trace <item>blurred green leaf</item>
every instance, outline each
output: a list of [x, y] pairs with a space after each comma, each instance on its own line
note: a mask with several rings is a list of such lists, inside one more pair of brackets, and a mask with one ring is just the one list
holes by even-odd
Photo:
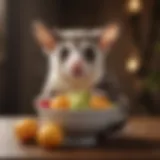
[[157, 52], [160, 52], [160, 42], [158, 42], [155, 46], [154, 50]]
[[147, 78], [145, 82], [146, 84], [146, 88], [152, 91], [160, 91], [160, 71], [154, 71], [150, 73]]

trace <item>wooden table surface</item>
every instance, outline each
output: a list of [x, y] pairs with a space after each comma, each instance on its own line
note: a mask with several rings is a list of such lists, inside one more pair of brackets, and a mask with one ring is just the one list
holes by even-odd
[[52, 158], [56, 160], [61, 159], [108, 159], [114, 159], [119, 160], [124, 159], [128, 160], [137, 159], [160, 159], [160, 117], [131, 117], [126, 124], [123, 129], [108, 139], [106, 140], [104, 144], [93, 148], [68, 148], [56, 149], [52, 151], [47, 151], [40, 148], [34, 145], [25, 145], [19, 144], [14, 136], [13, 129], [15, 122], [22, 118], [11, 118], [1, 117], [0, 120], [0, 159], [3, 158], [10, 159], [14, 158], [16, 159], [20, 158], [27, 159], [48, 159]]

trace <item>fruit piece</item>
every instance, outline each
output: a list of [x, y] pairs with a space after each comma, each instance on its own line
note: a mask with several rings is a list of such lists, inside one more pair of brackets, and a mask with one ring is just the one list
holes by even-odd
[[70, 101], [69, 101], [68, 97], [64, 96], [59, 96], [55, 98], [56, 99], [51, 100], [50, 104], [51, 108], [58, 109], [68, 109], [70, 105]]
[[61, 145], [63, 141], [63, 133], [60, 127], [56, 125], [49, 123], [51, 124], [46, 124], [41, 127], [37, 133], [37, 141], [39, 145], [45, 148], [49, 148], [56, 147]]
[[40, 102], [40, 106], [44, 108], [48, 108], [49, 106], [49, 100], [41, 100]]
[[71, 103], [71, 109], [76, 110], [82, 109], [86, 109], [87, 108], [89, 104], [90, 94], [88, 91], [82, 91], [80, 92], [74, 92], [69, 94], [69, 96]]
[[90, 107], [94, 109], [104, 109], [110, 107], [111, 107], [111, 102], [104, 96], [93, 96], [90, 101]]
[[26, 120], [22, 120], [17, 123], [15, 127], [15, 133], [17, 137], [20, 141], [25, 142], [29, 140], [33, 139], [36, 134], [38, 126], [36, 121], [32, 119], [24, 119]]

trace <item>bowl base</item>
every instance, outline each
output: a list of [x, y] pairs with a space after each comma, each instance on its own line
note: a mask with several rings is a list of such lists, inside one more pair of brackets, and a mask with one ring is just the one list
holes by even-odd
[[64, 147], [92, 147], [97, 145], [97, 140], [96, 136], [70, 136], [66, 137], [66, 138], [64, 142]]
[[109, 128], [109, 126], [104, 130], [98, 134], [94, 133], [82, 134], [70, 133], [66, 134], [68, 135], [65, 140], [64, 146], [67, 147], [95, 147], [99, 145], [103, 146], [103, 144], [105, 144], [107, 138], [108, 138], [114, 133], [115, 133], [120, 130], [124, 127], [126, 121], [124, 121], [126, 120], [122, 121], [110, 126]]

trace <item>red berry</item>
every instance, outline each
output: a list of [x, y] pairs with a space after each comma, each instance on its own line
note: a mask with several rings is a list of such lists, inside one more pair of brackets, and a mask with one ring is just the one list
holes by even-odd
[[49, 107], [49, 100], [41, 100], [40, 103], [40, 107], [47, 108]]

